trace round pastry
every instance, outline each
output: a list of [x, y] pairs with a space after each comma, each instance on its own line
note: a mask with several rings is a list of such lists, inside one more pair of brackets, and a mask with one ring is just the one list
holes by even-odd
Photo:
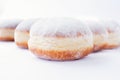
[[17, 26], [21, 21], [22, 20], [0, 20], [0, 40], [3, 41], [13, 41], [14, 39], [14, 31]]
[[84, 25], [81, 21], [75, 19], [67, 18], [54, 18], [50, 19], [45, 19], [41, 21], [36, 22], [32, 27], [30, 31], [30, 38], [28, 42], [29, 50], [39, 57], [40, 58], [51, 60], [63, 60], [61, 61], [68, 60], [73, 60], [82, 58], [92, 52], [93, 48], [93, 42], [92, 33], [89, 28]]
[[24, 48], [28, 48], [28, 43], [29, 35], [29, 31], [31, 27], [34, 23], [34, 22], [38, 20], [36, 19], [27, 19], [29, 20], [25, 20], [20, 23], [15, 30], [14, 39], [15, 37], [15, 42], [18, 47]]
[[107, 30], [97, 21], [86, 21], [87, 26], [89, 27], [93, 34], [93, 37], [94, 49], [93, 51], [98, 51], [104, 49], [104, 48], [106, 45], [106, 43], [108, 35]]
[[111, 21], [103, 21], [102, 23], [103, 25], [106, 29], [108, 33], [107, 45], [104, 47], [108, 49], [114, 48], [120, 46], [120, 25], [115, 21], [109, 20]]

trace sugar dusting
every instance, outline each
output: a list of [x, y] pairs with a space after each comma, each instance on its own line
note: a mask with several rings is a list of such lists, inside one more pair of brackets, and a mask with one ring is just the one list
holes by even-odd
[[108, 37], [108, 33], [106, 28], [103, 26], [99, 20], [86, 20], [88, 21], [84, 21], [87, 26], [89, 27], [93, 34], [93, 35], [96, 34], [100, 35], [101, 36], [105, 39]]
[[76, 19], [70, 18], [51, 18], [47, 19], [47, 18], [36, 22], [32, 27], [30, 33], [31, 36], [36, 35], [36, 34], [40, 36], [46, 36], [44, 35], [54, 36], [58, 33], [62, 35], [72, 37], [76, 37], [78, 34], [79, 33], [83, 35], [88, 36], [92, 35], [92, 33], [89, 28], [85, 25], [84, 24], [84, 23]]
[[25, 30], [29, 31], [31, 27], [38, 19], [28, 19], [23, 21], [17, 26], [16, 30]]
[[120, 25], [117, 21], [111, 20], [104, 20], [102, 21], [101, 22], [101, 23], [106, 29], [111, 31], [114, 32], [119, 32], [120, 34]]
[[18, 19], [10, 19], [8, 20], [0, 20], [0, 28], [16, 28], [17, 26], [22, 20]]

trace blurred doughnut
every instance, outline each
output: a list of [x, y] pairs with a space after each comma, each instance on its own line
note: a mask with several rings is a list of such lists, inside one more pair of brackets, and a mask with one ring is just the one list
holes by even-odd
[[14, 39], [14, 31], [17, 26], [17, 25], [22, 21], [17, 19], [15, 20], [0, 20], [0, 40], [3, 41], [13, 41]]
[[28, 43], [29, 35], [29, 31], [31, 27], [34, 23], [35, 21], [36, 23], [37, 19], [27, 19], [29, 20], [25, 20], [20, 23], [15, 30], [14, 39], [15, 37], [15, 42], [18, 47], [24, 48], [28, 48]]

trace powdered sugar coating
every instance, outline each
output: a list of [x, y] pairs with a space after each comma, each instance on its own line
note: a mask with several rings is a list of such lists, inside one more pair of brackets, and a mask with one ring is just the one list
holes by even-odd
[[76, 19], [70, 18], [51, 18], [47, 19], [44, 19], [36, 22], [32, 27], [30, 31], [30, 36], [38, 35], [41, 36], [49, 35], [50, 36], [54, 36], [59, 33], [61, 35], [72, 37], [76, 37], [78, 34], [79, 33], [85, 36], [90, 36], [88, 37], [92, 36], [92, 33], [88, 27], [82, 22]]
[[[108, 41], [107, 42], [108, 44], [106, 48], [112, 48], [117, 47], [115, 46], [120, 46], [120, 35], [119, 37], [120, 33], [120, 26], [118, 22], [116, 21], [110, 20], [106, 20], [108, 21], [102, 21], [103, 26], [105, 27], [108, 32], [109, 36], [108, 34]], [[113, 47], [111, 47], [111, 46], [112, 46]]]
[[119, 32], [120, 34], [120, 26], [118, 22], [113, 20], [108, 20], [104, 21], [101, 21], [101, 24], [109, 31], [115, 32]]
[[31, 27], [38, 19], [28, 19], [23, 21], [17, 26], [16, 30], [29, 31]]
[[0, 20], [0, 28], [16, 28], [17, 26], [22, 20], [18, 19], [10, 19], [8, 20]]
[[99, 21], [95, 21], [91, 20], [92, 21], [85, 21], [86, 25], [89, 27], [93, 34], [98, 34], [103, 36], [107, 38], [108, 34], [107, 30], [106, 29]]

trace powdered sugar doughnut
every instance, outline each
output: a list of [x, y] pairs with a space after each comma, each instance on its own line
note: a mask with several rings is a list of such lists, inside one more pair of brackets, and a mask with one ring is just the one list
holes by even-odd
[[106, 44], [105, 48], [114, 48], [120, 46], [120, 35], [119, 37], [120, 33], [120, 26], [117, 22], [112, 20], [107, 20], [109, 21], [103, 21], [101, 22], [108, 32], [108, 36], [107, 45]]
[[30, 31], [30, 38], [28, 42], [29, 48], [29, 50], [39, 57], [44, 59], [55, 60], [71, 60], [78, 59], [82, 58], [87, 55], [92, 51], [93, 47], [93, 42], [92, 33], [89, 28], [84, 25], [81, 21], [75, 19], [69, 18], [52, 18], [48, 19], [45, 19], [41, 21], [36, 22], [32, 27]]
[[14, 39], [14, 31], [16, 27], [16, 26], [22, 21], [17, 19], [15, 20], [0, 20], [0, 40], [7, 41], [13, 41]]
[[104, 48], [106, 45], [106, 43], [108, 35], [107, 30], [101, 25], [99, 21], [94, 21], [90, 20], [92, 21], [85, 21], [85, 22], [87, 25], [87, 27], [88, 25], [91, 30], [93, 34], [93, 39], [94, 47], [94, 51], [98, 51], [104, 49]]
[[29, 31], [31, 27], [34, 23], [35, 22], [39, 19], [27, 19], [29, 20], [25, 20], [20, 23], [15, 30], [15, 35], [14, 36], [16, 45], [22, 48], [28, 48], [28, 43], [29, 35]]

